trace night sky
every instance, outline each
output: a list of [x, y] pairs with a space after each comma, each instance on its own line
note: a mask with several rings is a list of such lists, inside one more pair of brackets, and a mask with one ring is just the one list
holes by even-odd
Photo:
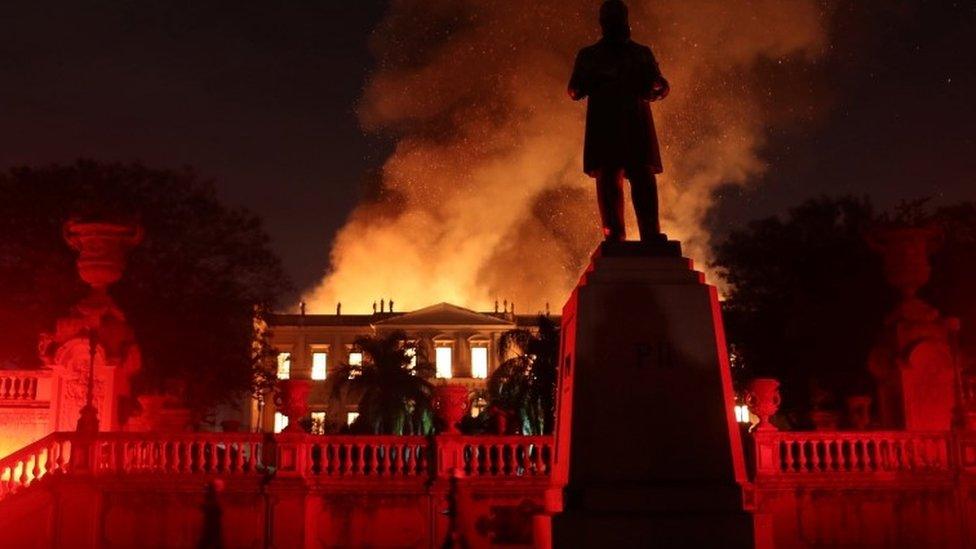
[[[288, 271], [299, 289], [318, 280], [328, 263], [329, 242], [359, 198], [362, 184], [391, 152], [391, 136], [362, 134], [356, 115], [357, 100], [374, 63], [368, 47], [370, 33], [387, 8], [384, 0], [331, 1], [276, 4], [197, 2], [113, 2], [48, 4], [12, 3], [0, 7], [0, 166], [72, 162], [81, 156], [107, 161], [139, 161], [158, 167], [194, 166], [200, 174], [214, 178], [224, 201], [252, 209], [263, 217]], [[976, 3], [915, 0], [898, 2], [834, 2], [829, 53], [815, 68], [796, 75], [797, 91], [813, 90], [816, 115], [774, 130], [762, 155], [769, 165], [766, 175], [748, 189], [723, 192], [712, 226], [719, 233], [755, 217], [781, 212], [810, 195], [848, 193], [871, 196], [882, 207], [904, 199], [930, 195], [942, 202], [976, 198], [976, 44]]]

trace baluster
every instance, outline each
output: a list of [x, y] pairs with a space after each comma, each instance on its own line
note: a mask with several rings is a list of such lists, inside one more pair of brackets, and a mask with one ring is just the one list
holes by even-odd
[[178, 474], [180, 466], [180, 450], [178, 440], [169, 440], [165, 445], [167, 456], [168, 467], [167, 470], [169, 474]]
[[255, 469], [254, 455], [255, 451], [255, 443], [249, 442], [240, 444], [242, 459], [241, 468], [242, 472], [253, 473]]
[[811, 470], [814, 472], [822, 472], [821, 467], [820, 451], [822, 447], [825, 447], [825, 441], [821, 440], [815, 440], [811, 442]]
[[179, 441], [181, 453], [181, 459], [180, 468], [181, 472], [188, 474], [192, 473], [193, 467], [193, 453], [192, 442], [185, 440]]
[[370, 448], [371, 455], [369, 457], [371, 474], [375, 476], [381, 476], [383, 472], [381, 468], [384, 453], [386, 449], [386, 446], [380, 443], [371, 445]]
[[366, 476], [367, 472], [367, 458], [366, 451], [367, 445], [364, 443], [358, 445], [359, 449], [359, 470], [358, 472], [360, 476]]
[[209, 443], [210, 467], [210, 472], [214, 473], [221, 471], [221, 465], [218, 450], [218, 446], [216, 441]]
[[335, 472], [336, 462], [334, 452], [335, 445], [330, 443], [326, 443], [322, 445], [322, 460], [321, 475], [333, 475]]
[[244, 444], [239, 442], [234, 445], [235, 450], [234, 459], [234, 472], [239, 473], [244, 473]]
[[834, 472], [835, 460], [835, 452], [839, 453], [839, 441], [836, 439], [831, 439], [828, 443], [825, 454], [825, 466], [824, 468], [826, 472]]
[[52, 441], [47, 450], [46, 470], [47, 474], [52, 474], [56, 473], [58, 469], [56, 460], [57, 450], [57, 440]]
[[900, 439], [901, 459], [901, 469], [908, 471], [915, 469], [917, 461], [916, 449], [915, 449], [914, 445], [910, 439]]
[[520, 455], [520, 451], [524, 447], [520, 444], [517, 443], [509, 445], [509, 468], [508, 474], [513, 475], [519, 475], [522, 464], [522, 459]]
[[34, 454], [32, 474], [32, 479], [37, 479], [41, 477], [42, 471], [40, 462], [42, 453], [40, 449]]
[[64, 454], [65, 442], [59, 442], [58, 447], [56, 461], [56, 467], [58, 472], [63, 473], [65, 464]]
[[26, 487], [28, 484], [28, 476], [27, 472], [28, 468], [26, 459], [17, 461], [20, 468], [20, 474], [18, 478], [19, 485], [22, 487]]
[[399, 476], [402, 472], [398, 466], [400, 457], [402, 456], [402, 445], [398, 444], [392, 444], [387, 446], [386, 467], [387, 476]]
[[784, 440], [780, 442], [780, 456], [783, 461], [784, 472], [790, 473], [793, 472], [792, 441]]

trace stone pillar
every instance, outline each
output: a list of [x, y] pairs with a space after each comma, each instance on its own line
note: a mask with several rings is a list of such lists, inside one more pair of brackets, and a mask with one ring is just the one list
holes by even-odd
[[742, 486], [746, 475], [740, 437], [732, 410], [734, 401], [722, 322], [715, 288], [704, 283], [702, 274], [693, 270], [690, 260], [681, 258], [678, 242], [652, 242], [602, 243], [563, 310], [560, 375], [553, 475], [556, 488], [547, 499], [548, 514], [537, 519], [537, 538], [544, 544], [550, 522], [553, 547], [646, 547], [652, 545], [746, 547], [766, 545], [766, 537], [758, 536], [753, 515], [744, 508]]
[[900, 294], [900, 301], [886, 318], [882, 335], [869, 356], [869, 369], [877, 380], [879, 419], [884, 428], [905, 428], [911, 430], [946, 430], [951, 429], [956, 398], [956, 362], [952, 341], [958, 323], [942, 316], [938, 310], [918, 297], [917, 292], [928, 282], [931, 270], [928, 258], [941, 239], [941, 234], [936, 228], [888, 226], [877, 229], [868, 236], [869, 244], [882, 256], [886, 281]]
[[130, 396], [129, 379], [140, 368], [141, 360], [138, 346], [123, 313], [108, 294], [107, 289], [122, 276], [125, 265], [125, 253], [141, 241], [143, 232], [138, 225], [72, 221], [65, 222], [63, 233], [65, 240], [78, 253], [77, 266], [79, 277], [90, 286], [89, 294], [78, 302], [67, 315], [57, 320], [55, 334], [41, 334], [39, 348], [42, 361], [56, 373], [58, 380], [58, 402], [53, 405], [56, 417], [53, 422], [55, 430], [74, 430], [80, 410], [85, 403], [90, 363], [89, 337], [96, 333], [98, 342], [95, 356], [94, 403], [103, 430], [118, 430], [123, 420], [119, 414], [119, 403]]

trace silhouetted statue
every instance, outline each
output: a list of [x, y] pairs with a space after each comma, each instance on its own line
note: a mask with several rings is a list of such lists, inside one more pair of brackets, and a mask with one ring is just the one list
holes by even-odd
[[605, 240], [626, 240], [622, 177], [630, 179], [633, 201], [642, 240], [656, 239], [660, 233], [657, 192], [655, 175], [663, 171], [661, 159], [649, 102], [664, 99], [670, 91], [668, 82], [662, 75], [651, 49], [631, 40], [627, 8], [622, 0], [606, 0], [600, 8], [600, 21], [604, 38], [578, 52], [568, 94], [575, 100], [588, 99], [584, 153], [584, 171], [597, 180], [597, 192]]

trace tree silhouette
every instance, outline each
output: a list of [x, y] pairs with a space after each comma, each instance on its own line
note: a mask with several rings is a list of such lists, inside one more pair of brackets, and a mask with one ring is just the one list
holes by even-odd
[[258, 218], [243, 210], [227, 208], [218, 201], [212, 183], [200, 179], [190, 170], [160, 170], [140, 166], [80, 161], [70, 166], [20, 167], [0, 173], [0, 317], [0, 364], [26, 368], [37, 364], [37, 335], [52, 329], [55, 318], [64, 313], [85, 291], [74, 266], [74, 255], [61, 238], [61, 225], [67, 218], [140, 223], [145, 229], [145, 241], [130, 252], [125, 275], [109, 290], [127, 316], [142, 350], [143, 369], [135, 383], [138, 391], [156, 391], [168, 386], [182, 387], [185, 402], [202, 411], [220, 402], [237, 402], [249, 389], [268, 352], [266, 337], [256, 337], [255, 316], [262, 319], [289, 286]]
[[358, 417], [355, 423], [371, 434], [426, 435], [433, 432], [433, 419], [432, 406], [434, 387], [428, 380], [434, 373], [434, 368], [420, 347], [408, 340], [405, 332], [395, 331], [388, 334], [379, 336], [363, 336], [356, 339], [353, 345], [363, 353], [362, 363], [358, 365], [342, 364], [335, 376], [332, 388], [333, 396], [338, 398], [343, 390], [347, 390], [354, 396], [358, 395]]
[[537, 332], [521, 329], [506, 331], [500, 338], [498, 344], [499, 356], [513, 355], [503, 362], [491, 375], [487, 384], [488, 399], [491, 405], [505, 411], [518, 418], [517, 427], [525, 435], [550, 434], [553, 428], [559, 347], [559, 327], [548, 316], [539, 316]]

